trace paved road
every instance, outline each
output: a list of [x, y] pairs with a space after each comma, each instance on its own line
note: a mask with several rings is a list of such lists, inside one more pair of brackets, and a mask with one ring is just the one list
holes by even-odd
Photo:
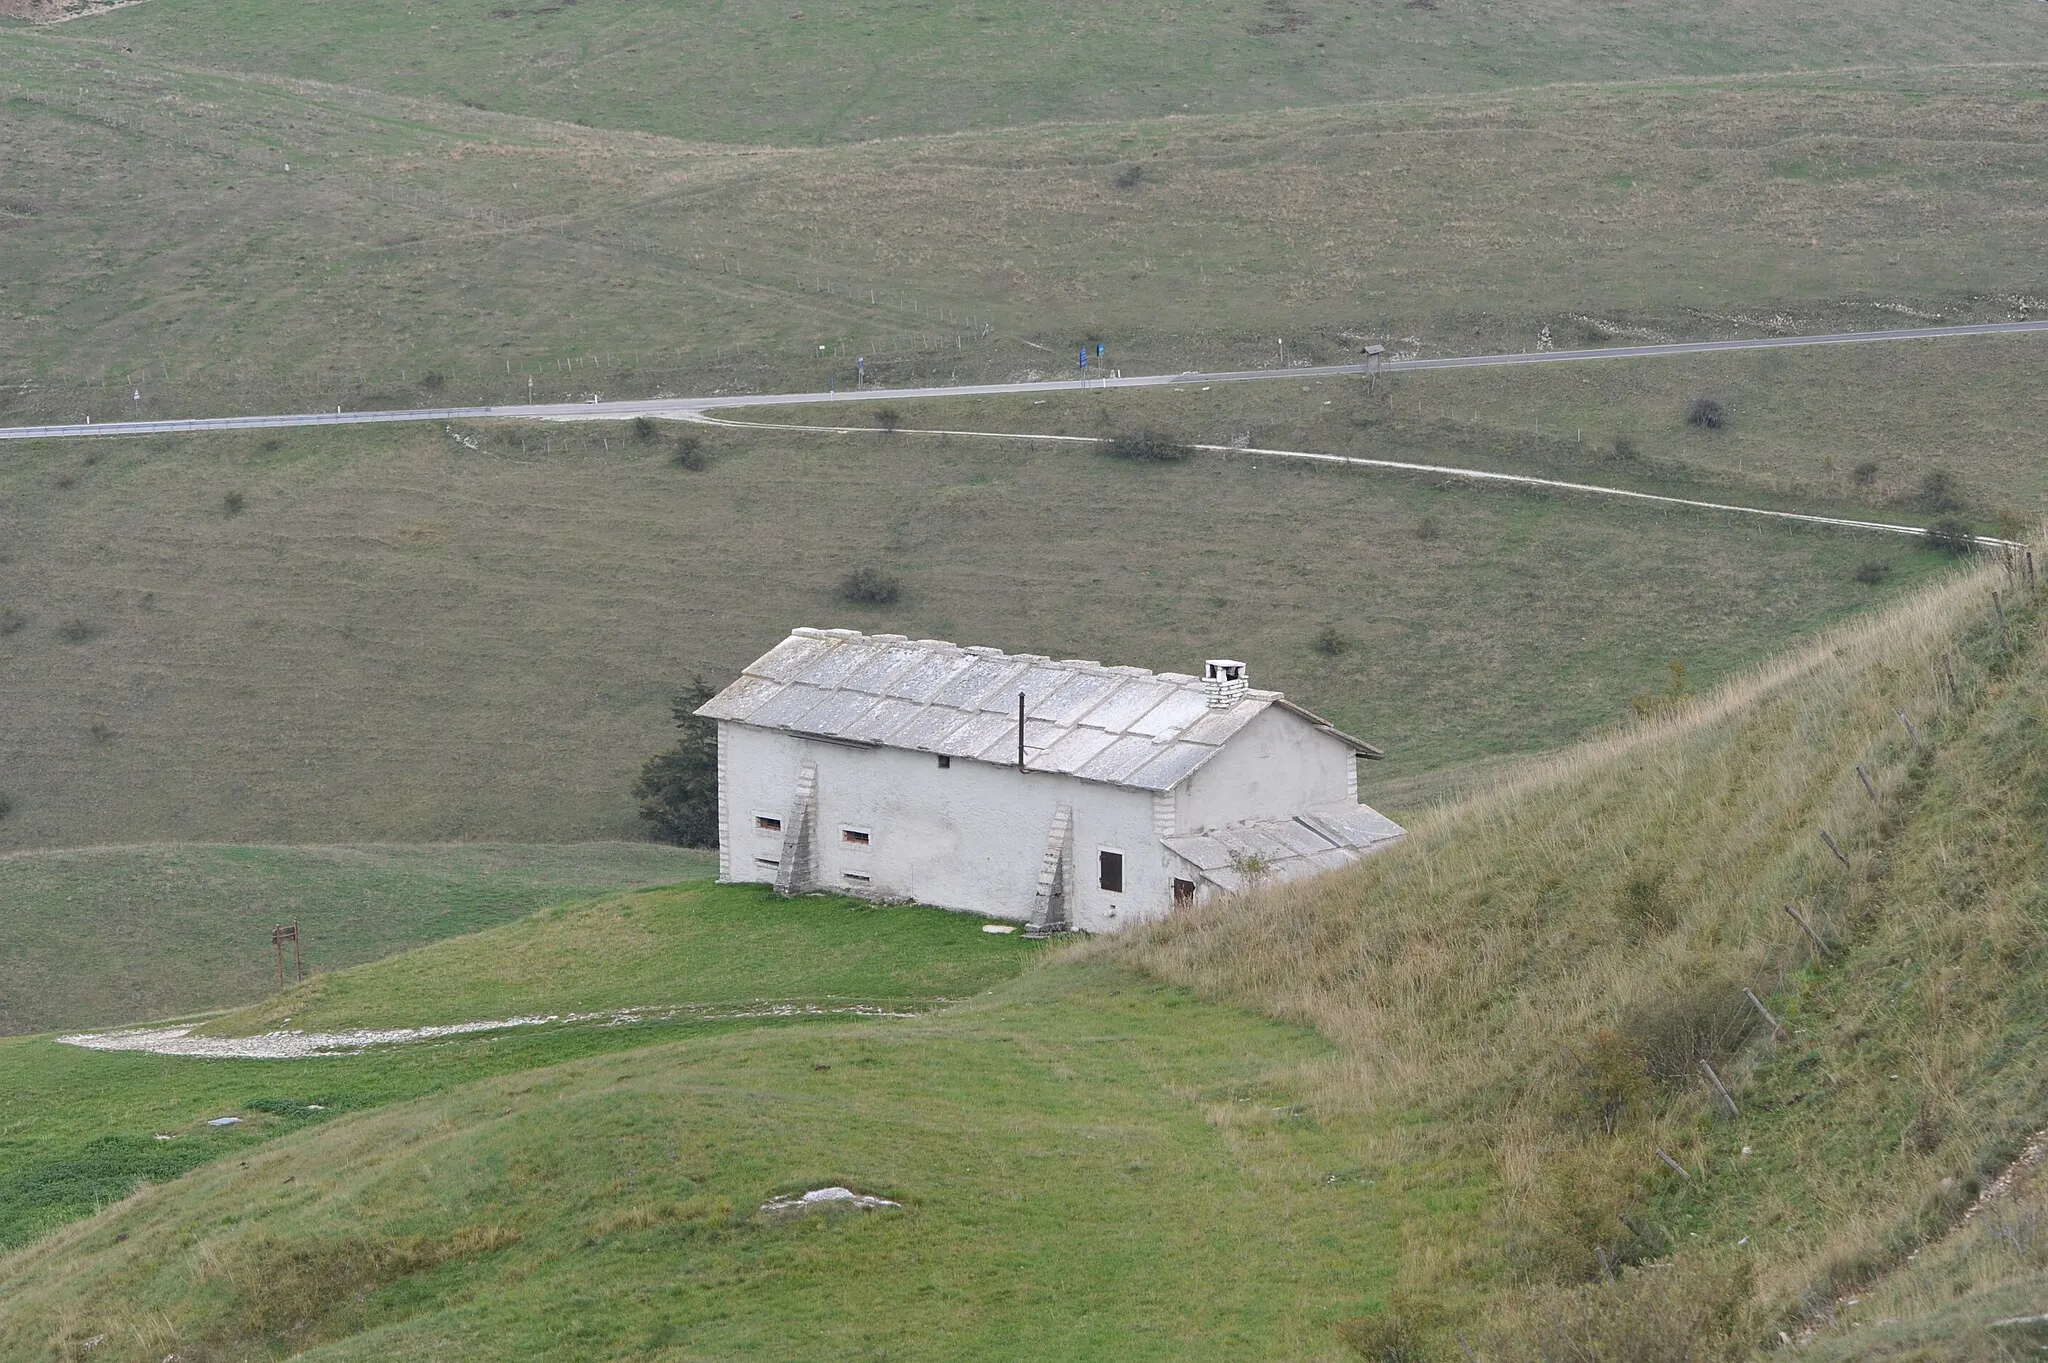
[[[1364, 365], [1347, 364], [1288, 368], [911, 388], [866, 388], [849, 392], [727, 395], [571, 404], [540, 404], [314, 413], [0, 428], [0, 440], [121, 436], [171, 433], [479, 419], [616, 420], [641, 415], [680, 417], [709, 410], [801, 405], [826, 402], [1049, 393], [1096, 389], [1117, 389], [1348, 376], [1364, 372]], [[2048, 332], [2048, 320], [1749, 339], [1386, 361], [1380, 368], [1384, 373], [1658, 357], [1720, 352], [2040, 332]]]

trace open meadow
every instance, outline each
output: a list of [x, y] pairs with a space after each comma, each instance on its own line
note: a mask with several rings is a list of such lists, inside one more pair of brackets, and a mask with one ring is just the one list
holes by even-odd
[[[1254, 675], [1389, 751], [1366, 778], [1390, 781], [1470, 760], [1553, 747], [1628, 716], [1633, 697], [1665, 689], [1675, 659], [1698, 687], [1919, 580], [1945, 560], [1912, 541], [1513, 492], [1433, 486], [1432, 480], [1209, 457], [1170, 467], [1131, 467], [1082, 446], [705, 431], [706, 469], [678, 468], [667, 431], [642, 440], [627, 427], [506, 425], [15, 445], [0, 472], [0, 527], [11, 558], [0, 679], [23, 722], [0, 731], [5, 847], [179, 839], [568, 841], [639, 834], [630, 785], [641, 763], [670, 742], [669, 696], [696, 673], [720, 682], [799, 624], [837, 625], [1185, 672], [1214, 655], [1250, 659]], [[898, 579], [896, 604], [859, 606], [838, 598], [843, 576], [865, 566]], [[1875, 584], [1855, 576], [1870, 561], [1887, 569]]]
[[0, 860], [0, 1035], [137, 1021], [246, 1004], [276, 991], [272, 927], [295, 922], [301, 930], [300, 964], [315, 975], [508, 921], [552, 904], [579, 901], [608, 890], [697, 878], [715, 866], [708, 853], [638, 842], [562, 846], [518, 845], [223, 846], [186, 844], [82, 847], [9, 854]]

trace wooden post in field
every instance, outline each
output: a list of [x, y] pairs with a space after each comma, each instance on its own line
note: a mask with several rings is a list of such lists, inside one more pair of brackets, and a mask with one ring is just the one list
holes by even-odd
[[1850, 865], [1850, 861], [1846, 854], [1842, 852], [1829, 832], [1823, 829], [1819, 831], [1819, 836], [1828, 849], [1847, 869]]
[[1707, 1060], [1701, 1059], [1698, 1064], [1725, 1105], [1731, 1117], [1740, 1117], [1739, 1109], [1726, 1087]]
[[1909, 740], [1917, 750], [1920, 745], [1920, 739], [1910, 720], [1904, 712], [1900, 711], [1897, 716], [1909, 735]]
[[1952, 703], [1960, 703], [1960, 691], [1956, 677], [1951, 653], [1945, 650], [1942, 655], [1942, 661]]
[[2001, 595], [1995, 588], [1992, 593], [1992, 597], [1999, 627], [2001, 646], [2008, 652], [2011, 648], [2011, 638], [2002, 604]]
[[1831, 955], [1825, 943], [1806, 918], [1789, 903], [1782, 905], [1783, 910], [1804, 932], [1824, 959]]
[[2031, 594], [2037, 589], [2037, 582], [2033, 552], [2029, 548], [2024, 554], [2025, 573], [2028, 589]]
[[1864, 767], [1859, 764], [1856, 768], [1859, 778], [1868, 796], [1874, 805], [1881, 808], [1881, 801]]
[[1771, 1028], [1774, 1038], [1780, 1033], [1786, 1030], [1783, 1023], [1772, 1014], [1751, 989], [1745, 988], [1744, 992], [1747, 999], [1764, 1019]]
[[1657, 1158], [1681, 1177], [1689, 1181], [1690, 1176], [1687, 1170], [1660, 1147], [1654, 1151]]

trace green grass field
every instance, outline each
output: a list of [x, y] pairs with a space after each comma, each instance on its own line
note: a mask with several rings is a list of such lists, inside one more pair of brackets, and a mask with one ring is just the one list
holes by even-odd
[[709, 873], [709, 855], [656, 845], [619, 843], [560, 846], [408, 846], [288, 847], [187, 845], [111, 847], [16, 853], [0, 861], [0, 1035], [135, 1022], [246, 1003], [276, 991], [271, 928], [296, 921], [302, 932], [302, 959], [310, 972], [325, 972], [508, 921], [544, 905], [583, 899], [614, 889], [688, 879]]
[[[1998, 1356], [1986, 1322], [2031, 1283], [2027, 1185], [1983, 1229], [1952, 1233], [1963, 1207], [2039, 1125], [2040, 944], [2042, 616], [2029, 599], [2009, 599], [2001, 636], [1981, 570], [1755, 671], [1669, 717], [1570, 752], [1418, 823], [1406, 844], [1347, 872], [1222, 903], [1127, 937], [1041, 958], [954, 915], [888, 909], [886, 951], [849, 957], [845, 928], [874, 914], [830, 898], [746, 913], [747, 890], [656, 891], [558, 912], [336, 976], [304, 997], [336, 1022], [432, 1013], [456, 980], [499, 972], [488, 998], [568, 1004], [630, 954], [672, 954], [670, 997], [727, 997], [790, 966], [808, 989], [930, 998], [978, 950], [985, 994], [915, 1019], [560, 1026], [317, 1062], [197, 1062], [87, 1053], [24, 1037], [0, 1043], [13, 1109], [1, 1146], [16, 1240], [46, 1232], [0, 1263], [0, 1349], [27, 1360], [97, 1357], [234, 1359], [318, 1348], [324, 1358], [816, 1356], [820, 1348], [901, 1357], [1220, 1357], [1549, 1356], [1728, 1359], [1810, 1326], [1823, 1350]], [[901, 1209], [786, 1219], [757, 1211], [770, 1198], [827, 1183], [895, 1199]], [[566, 962], [557, 982], [518, 969], [519, 944]], [[157, 1185], [69, 1227], [78, 1212], [154, 1174]], [[1829, 945], [1822, 956], [1776, 906], [1791, 899]], [[1724, 1080], [1740, 1113], [1721, 1117], [1697, 1061]], [[1786, 1024], [1776, 1039], [1741, 993], [1747, 986]], [[248, 1121], [210, 1136], [197, 1124], [221, 1111]], [[1876, 1292], [1890, 1324], [1853, 1324]]]
[[[870, 377], [890, 384], [1067, 373], [1078, 339], [1099, 336], [1130, 373], [1251, 365], [1277, 357], [1340, 359], [1367, 337], [1436, 353], [1535, 348], [1545, 326], [1562, 345], [1588, 332], [1688, 337], [2014, 316], [2043, 297], [2044, 68], [2037, 64], [1559, 88], [1168, 120], [1035, 127], [761, 153], [487, 113], [449, 103], [180, 66], [41, 32], [0, 40], [0, 91], [14, 135], [0, 149], [6, 200], [0, 274], [0, 420], [223, 412], [822, 387], [865, 354]], [[187, 10], [137, 5], [108, 20], [158, 23]]]
[[[450, 432], [435, 428], [9, 447], [0, 522], [15, 561], [4, 609], [21, 623], [0, 639], [0, 683], [29, 722], [0, 731], [0, 764], [13, 805], [0, 836], [12, 848], [148, 839], [557, 841], [637, 836], [630, 786], [639, 764], [670, 741], [667, 696], [693, 674], [726, 678], [798, 624], [842, 625], [1182, 671], [1213, 655], [1247, 658], [1255, 675], [1390, 751], [1367, 777], [1391, 780], [1478, 758], [1554, 747], [1619, 718], [1680, 659], [1700, 685], [1915, 582], [1939, 563], [1909, 544], [1545, 497], [1433, 487], [1427, 480], [1208, 459], [1169, 469], [1125, 468], [1077, 447], [710, 432], [713, 466], [692, 474], [620, 428], [509, 427]], [[841, 576], [867, 563], [903, 580], [899, 605], [854, 608], [835, 597]], [[1875, 554], [1895, 570], [1875, 588], [1852, 577]], [[1326, 628], [1343, 642], [1335, 656], [1315, 650]]]
[[1115, 0], [1081, 9], [1033, 0], [941, 6], [843, 0], [778, 7], [679, 2], [631, 9], [498, 5], [478, 0], [418, 9], [389, 0], [311, 11], [263, 0], [190, 0], [136, 6], [58, 31], [79, 49], [355, 86], [573, 124], [732, 144], [811, 145], [1042, 123], [1095, 123], [1342, 103], [1391, 95], [1767, 70], [2007, 60], [2041, 41], [2032, 16], [2018, 0], [1982, 6], [1819, 5], [1789, 26], [1736, 3], [1652, 3], [1576, 14], [1526, 0], [1481, 11], [1455, 7], [1337, 7], [1283, 0], [1164, 5]]

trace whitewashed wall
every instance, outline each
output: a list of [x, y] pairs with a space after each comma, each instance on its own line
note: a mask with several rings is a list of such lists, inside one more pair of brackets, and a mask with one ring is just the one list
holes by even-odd
[[[942, 770], [933, 755], [832, 744], [728, 722], [720, 724], [721, 876], [730, 881], [774, 882], [783, 836], [756, 830], [757, 815], [788, 821], [799, 774], [806, 760], [817, 767], [817, 887], [919, 902], [1021, 921], [1029, 917], [1056, 805], [1072, 806], [1075, 880], [1068, 911], [1075, 928], [1109, 932], [1170, 910], [1175, 858], [1159, 845], [1160, 825], [1154, 818], [1154, 797], [1145, 792], [959, 758]], [[1124, 853], [1124, 891], [1113, 895], [1098, 888], [1098, 852], [1107, 849]], [[850, 827], [870, 834], [866, 847], [845, 842], [841, 833]], [[848, 881], [848, 872], [869, 876], [866, 882]]]
[[1276, 705], [1264, 711], [1228, 740], [1223, 749], [1176, 789], [1175, 833], [1191, 833], [1256, 819], [1285, 819], [1312, 808], [1357, 803], [1356, 755], [1350, 746]]

